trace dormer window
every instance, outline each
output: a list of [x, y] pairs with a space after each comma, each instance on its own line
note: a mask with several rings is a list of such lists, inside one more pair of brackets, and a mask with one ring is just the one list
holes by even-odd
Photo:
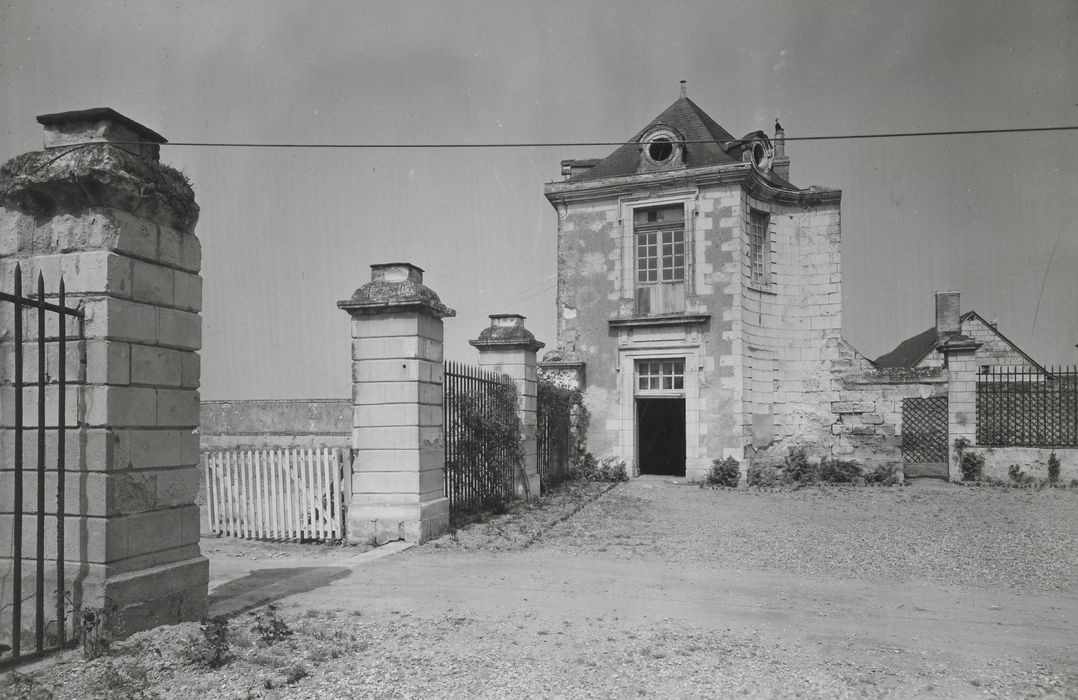
[[667, 169], [673, 167], [683, 167], [684, 148], [682, 136], [665, 125], [656, 125], [638, 142], [641, 154], [640, 170], [645, 172], [658, 169]]
[[648, 147], [648, 153], [651, 159], [657, 163], [662, 163], [670, 159], [673, 154], [673, 146], [669, 139], [664, 137], [657, 137], [651, 141]]

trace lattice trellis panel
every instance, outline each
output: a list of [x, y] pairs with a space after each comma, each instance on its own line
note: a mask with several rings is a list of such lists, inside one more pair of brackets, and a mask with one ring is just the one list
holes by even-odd
[[948, 463], [948, 401], [946, 395], [926, 398], [907, 398], [903, 400], [902, 433], [902, 450], [904, 463]]

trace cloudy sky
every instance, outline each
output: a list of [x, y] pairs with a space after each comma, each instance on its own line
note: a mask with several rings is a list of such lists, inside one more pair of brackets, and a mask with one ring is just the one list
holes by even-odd
[[[1071, 0], [936, 2], [510, 2], [88, 2], [0, 0], [0, 160], [41, 147], [37, 114], [110, 105], [175, 141], [454, 143], [611, 141], [627, 139], [678, 97], [678, 79], [687, 79], [690, 97], [734, 135], [766, 128], [779, 116], [790, 136], [1078, 125], [1078, 5]], [[164, 148], [162, 157], [192, 178], [202, 213], [198, 231], [204, 250], [203, 398], [345, 397], [349, 390], [348, 316], [334, 304], [369, 279], [369, 264], [404, 259], [425, 268], [427, 281], [459, 315], [447, 321], [447, 357], [467, 361], [488, 313], [522, 312], [539, 338], [554, 346], [555, 214], [542, 195], [543, 182], [558, 179], [561, 158], [603, 156], [610, 148], [310, 150], [176, 148]], [[790, 143], [795, 183], [840, 187], [843, 195], [844, 333], [871, 358], [933, 323], [933, 290], [960, 289], [964, 310], [975, 309], [1036, 358], [1047, 363], [1078, 363], [1078, 132]]]

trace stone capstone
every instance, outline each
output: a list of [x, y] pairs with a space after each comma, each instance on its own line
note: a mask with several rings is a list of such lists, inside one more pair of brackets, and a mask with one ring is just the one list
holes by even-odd
[[456, 315], [456, 311], [443, 304], [435, 292], [423, 284], [412, 279], [395, 280], [375, 279], [356, 290], [350, 299], [338, 302], [338, 307], [354, 316], [391, 313], [397, 311], [415, 311], [437, 318], [451, 317]]
[[531, 332], [522, 326], [518, 325], [493, 325], [484, 329], [477, 338], [468, 342], [476, 348], [524, 349], [535, 352], [544, 347], [545, 344], [537, 340]]

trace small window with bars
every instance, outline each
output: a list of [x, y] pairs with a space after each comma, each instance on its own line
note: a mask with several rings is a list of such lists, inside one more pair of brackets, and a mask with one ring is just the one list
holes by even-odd
[[649, 391], [668, 391], [684, 389], [684, 359], [669, 359], [665, 360], [644, 360], [636, 362], [637, 382], [637, 389], [642, 392]]
[[768, 264], [770, 256], [769, 233], [769, 214], [752, 210], [749, 217], [750, 269], [750, 277], [753, 283], [764, 284], [770, 283]]

